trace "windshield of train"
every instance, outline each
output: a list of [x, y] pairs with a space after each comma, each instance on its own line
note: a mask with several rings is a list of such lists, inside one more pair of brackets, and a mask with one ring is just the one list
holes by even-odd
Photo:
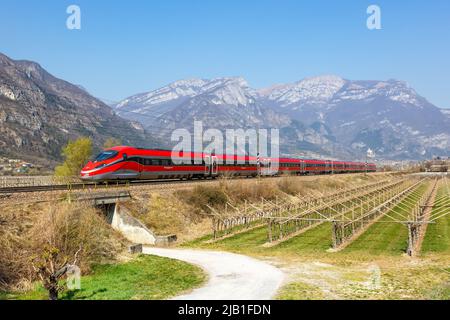
[[118, 152], [116, 151], [111, 150], [109, 151], [105, 151], [100, 154], [95, 158], [94, 162], [104, 161], [109, 159], [113, 158], [118, 155]]

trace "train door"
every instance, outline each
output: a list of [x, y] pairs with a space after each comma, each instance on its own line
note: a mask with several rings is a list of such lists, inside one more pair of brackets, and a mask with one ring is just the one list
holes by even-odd
[[212, 156], [211, 161], [212, 159], [211, 164], [211, 175], [213, 176], [217, 176], [218, 174], [218, 160], [217, 156]]
[[204, 172], [205, 176], [209, 176], [211, 173], [211, 157], [209, 156], [204, 156], [205, 171]]
[[142, 171], [144, 171], [144, 166], [145, 162], [143, 161], [146, 161], [142, 158], [138, 158], [138, 166], [139, 178], [144, 178], [144, 174], [146, 174]]

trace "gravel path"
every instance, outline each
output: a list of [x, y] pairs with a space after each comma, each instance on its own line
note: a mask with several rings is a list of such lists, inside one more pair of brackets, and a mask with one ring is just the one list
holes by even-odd
[[188, 294], [176, 297], [175, 299], [182, 300], [225, 300], [229, 299], [238, 300], [267, 300], [272, 299], [283, 282], [284, 276], [281, 270], [269, 264], [246, 256], [223, 252], [183, 249], [166, 249], [145, 247], [143, 251], [145, 254], [149, 254], [176, 259], [197, 265], [204, 269], [209, 274], [209, 279], [206, 285], [200, 288], [194, 290]]

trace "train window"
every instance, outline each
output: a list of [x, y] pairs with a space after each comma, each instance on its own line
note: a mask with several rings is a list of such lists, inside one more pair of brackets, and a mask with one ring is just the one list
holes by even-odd
[[104, 161], [109, 159], [113, 158], [118, 155], [118, 152], [113, 150], [109, 150], [111, 151], [105, 151], [101, 153], [95, 158], [94, 162]]
[[152, 165], [156, 166], [161, 165], [160, 160], [154, 159], [152, 161]]
[[151, 160], [149, 159], [145, 159], [144, 164], [144, 165], [148, 166], [146, 165], [151, 165]]
[[162, 165], [165, 166], [170, 166], [171, 165], [171, 161], [169, 160], [162, 160]]

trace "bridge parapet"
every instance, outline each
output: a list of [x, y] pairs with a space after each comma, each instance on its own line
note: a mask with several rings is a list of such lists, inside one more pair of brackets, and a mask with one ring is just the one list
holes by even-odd
[[97, 206], [103, 206], [107, 205], [116, 204], [122, 201], [132, 200], [132, 197], [129, 191], [111, 191], [113, 192], [108, 192], [86, 193], [80, 193], [70, 194], [70, 201], [79, 201], [86, 202], [92, 205]]

